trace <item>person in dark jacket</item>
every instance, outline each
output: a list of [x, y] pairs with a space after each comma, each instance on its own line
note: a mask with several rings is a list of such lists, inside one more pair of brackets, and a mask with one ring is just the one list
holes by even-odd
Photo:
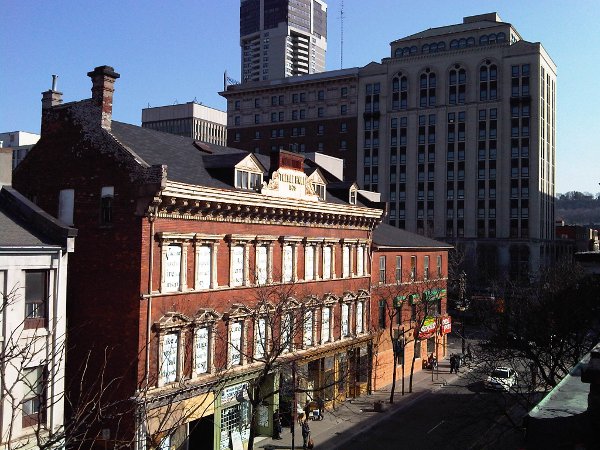
[[274, 418], [273, 420], [274, 424], [274, 428], [273, 432], [274, 436], [273, 435], [274, 439], [278, 440], [282, 439], [281, 437], [282, 427], [280, 415], [278, 409], [274, 414]]
[[450, 371], [451, 375], [454, 371], [457, 371], [456, 357], [452, 354], [450, 357]]
[[308, 422], [308, 418], [303, 422], [302, 427], [303, 447], [303, 449], [307, 449], [310, 438], [310, 428]]

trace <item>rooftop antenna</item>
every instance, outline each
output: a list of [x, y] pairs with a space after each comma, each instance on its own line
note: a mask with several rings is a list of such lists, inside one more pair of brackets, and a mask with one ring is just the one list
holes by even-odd
[[343, 59], [344, 37], [344, 1], [342, 0], [341, 2], [340, 11], [341, 33], [341, 42], [340, 61], [340, 69], [343, 69]]

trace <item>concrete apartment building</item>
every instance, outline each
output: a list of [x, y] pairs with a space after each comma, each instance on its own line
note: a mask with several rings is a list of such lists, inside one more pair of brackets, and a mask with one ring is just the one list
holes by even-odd
[[[334, 143], [324, 145], [321, 151], [345, 157], [347, 168], [357, 167], [356, 179], [363, 189], [379, 192], [389, 203], [389, 215], [386, 220], [393, 226], [452, 243], [465, 254], [471, 282], [509, 276], [513, 279], [526, 278], [554, 256], [555, 135], [556, 66], [541, 44], [525, 41], [510, 23], [502, 22], [496, 12], [463, 18], [463, 23], [426, 30], [391, 42], [391, 56], [358, 69], [356, 99], [358, 103], [348, 110], [345, 122], [357, 121], [356, 135], [348, 133], [345, 145], [357, 148], [342, 154]], [[305, 141], [317, 140], [318, 118], [307, 111], [304, 120], [293, 121], [293, 104], [284, 108], [252, 99], [259, 93], [256, 87], [232, 86], [223, 95], [229, 99], [241, 99], [239, 113], [235, 101], [228, 101], [228, 126], [242, 140], [237, 146], [247, 148], [253, 145], [248, 139], [265, 139], [256, 120], [279, 118], [272, 113], [281, 109], [283, 121], [306, 131]], [[291, 93], [286, 80], [271, 80], [269, 87], [269, 97], [283, 95], [286, 102]], [[328, 111], [337, 111], [345, 103], [342, 96], [327, 98]], [[309, 91], [310, 74], [293, 87], [298, 91]], [[276, 139], [291, 139], [281, 126], [283, 135]], [[271, 147], [277, 141], [270, 133]], [[325, 78], [334, 71], [318, 75]]]
[[227, 142], [227, 130], [226, 121], [227, 115], [225, 112], [194, 102], [189, 102], [184, 104], [146, 108], [142, 109], [142, 127], [187, 137], [204, 142], [225, 146]]
[[240, 25], [241, 71], [242, 82], [275, 79], [325, 71], [325, 58], [327, 46], [327, 4], [321, 0], [240, 0]]
[[227, 99], [228, 145], [244, 149], [251, 152], [266, 154], [281, 149], [300, 153], [321, 152], [345, 160], [344, 173], [347, 179], [354, 180], [357, 172], [355, 155], [357, 150], [356, 144], [358, 109], [358, 68], [347, 69], [270, 81], [249, 82], [238, 85], [230, 85], [221, 95]]
[[0, 148], [12, 148], [12, 169], [14, 169], [24, 158], [28, 152], [39, 139], [41, 135], [23, 131], [16, 131], [12, 132], [8, 132], [0, 133]]

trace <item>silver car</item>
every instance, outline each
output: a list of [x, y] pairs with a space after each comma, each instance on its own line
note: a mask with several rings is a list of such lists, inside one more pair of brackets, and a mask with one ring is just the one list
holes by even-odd
[[515, 370], [511, 368], [507, 367], [496, 367], [487, 378], [485, 382], [485, 387], [489, 389], [509, 391], [513, 387], [517, 385], [517, 374]]

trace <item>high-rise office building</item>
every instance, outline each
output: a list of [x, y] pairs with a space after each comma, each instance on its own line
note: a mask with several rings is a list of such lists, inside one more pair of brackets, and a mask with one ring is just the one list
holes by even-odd
[[243, 82], [275, 79], [299, 75], [321, 72], [325, 70], [325, 58], [327, 43], [327, 4], [321, 0], [241, 0], [240, 11], [241, 76]]
[[463, 23], [426, 30], [391, 42], [391, 57], [364, 67], [359, 74], [358, 110], [363, 114], [358, 123], [357, 155], [358, 179], [366, 189], [376, 190], [390, 202], [389, 224], [450, 242], [462, 248], [482, 281], [509, 275], [513, 279], [526, 279], [554, 255], [555, 138], [556, 65], [540, 43], [524, 41], [512, 24], [501, 21], [496, 12], [463, 18]]

